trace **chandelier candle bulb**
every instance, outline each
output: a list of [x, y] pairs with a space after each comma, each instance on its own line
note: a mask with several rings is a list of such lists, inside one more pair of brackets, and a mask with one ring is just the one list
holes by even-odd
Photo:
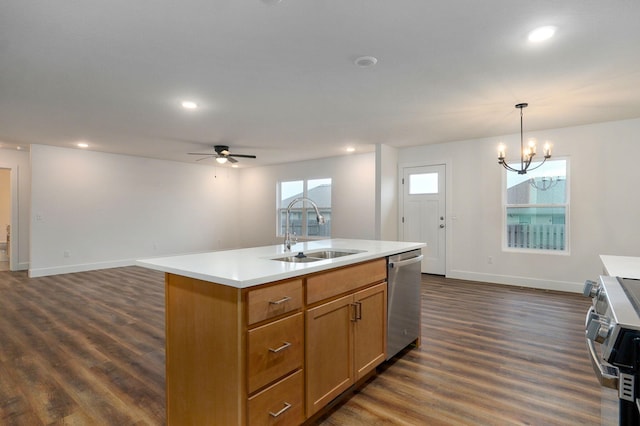
[[498, 158], [501, 159], [505, 157], [505, 146], [504, 144], [500, 144], [498, 147]]
[[549, 157], [551, 156], [551, 146], [549, 142], [546, 142], [544, 145], [543, 149], [544, 157], [548, 158]]

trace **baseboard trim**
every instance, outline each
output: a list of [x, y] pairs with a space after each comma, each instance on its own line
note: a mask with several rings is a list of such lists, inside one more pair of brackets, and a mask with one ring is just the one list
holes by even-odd
[[583, 283], [541, 279], [528, 277], [480, 273], [476, 272], [457, 270], [451, 270], [447, 275], [448, 278], [461, 279], [472, 281], [476, 281], [487, 282], [506, 285], [567, 292], [576, 293], [582, 293]]
[[83, 272], [95, 270], [129, 266], [135, 265], [135, 259], [124, 259], [122, 260], [100, 262], [85, 264], [68, 265], [44, 268], [28, 268], [28, 277], [33, 278], [61, 274]]

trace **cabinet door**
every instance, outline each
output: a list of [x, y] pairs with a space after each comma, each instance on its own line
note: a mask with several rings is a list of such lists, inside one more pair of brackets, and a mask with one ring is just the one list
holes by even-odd
[[381, 283], [354, 294], [357, 321], [353, 322], [354, 330], [354, 346], [355, 380], [357, 381], [386, 359], [386, 317], [387, 299], [386, 295], [387, 287], [386, 283]]
[[308, 310], [306, 314], [306, 397], [307, 417], [311, 416], [354, 383], [353, 358], [353, 331], [352, 327], [354, 316], [353, 295], [349, 295]]

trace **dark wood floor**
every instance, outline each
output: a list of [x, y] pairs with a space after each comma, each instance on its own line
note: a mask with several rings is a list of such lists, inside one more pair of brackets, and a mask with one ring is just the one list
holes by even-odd
[[596, 379], [589, 361], [584, 338], [584, 319], [590, 300], [578, 295], [448, 279], [423, 274], [422, 295], [422, 347], [408, 352], [384, 365], [380, 374], [323, 421], [322, 425], [376, 425], [380, 424], [423, 425], [584, 425], [617, 424], [615, 391], [602, 389]]
[[[584, 318], [589, 301], [577, 295], [446, 279], [423, 275], [423, 347], [409, 351], [381, 367], [377, 376], [318, 422], [325, 425], [598, 425], [615, 411], [615, 397], [608, 391], [605, 399], [590, 367], [584, 341]], [[82, 425], [164, 425], [164, 274], [136, 267], [129, 267], [32, 279], [22, 272], [0, 272], [0, 425], [34, 425], [57, 424]]]

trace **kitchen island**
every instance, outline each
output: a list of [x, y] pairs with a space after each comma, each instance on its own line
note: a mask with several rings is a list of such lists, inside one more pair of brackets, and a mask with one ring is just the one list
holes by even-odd
[[191, 424], [258, 425], [262, 424], [297, 425], [314, 416], [333, 400], [374, 372], [386, 356], [387, 256], [425, 247], [423, 243], [341, 239], [296, 243], [288, 253], [279, 245], [140, 260], [138, 265], [165, 272], [166, 308], [166, 366], [167, 424]]
[[600, 257], [603, 265], [604, 271], [603, 271], [606, 275], [632, 279], [640, 279], [640, 257], [619, 256], [607, 255], [601, 255]]

